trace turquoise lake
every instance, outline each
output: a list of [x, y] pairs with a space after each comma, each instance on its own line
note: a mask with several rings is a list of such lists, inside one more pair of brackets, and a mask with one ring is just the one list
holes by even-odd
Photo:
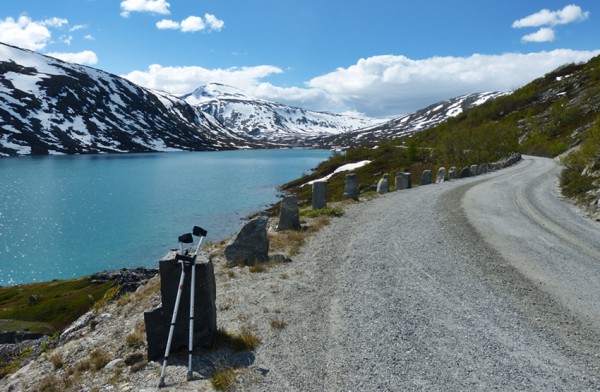
[[82, 276], [103, 270], [138, 267], [157, 267], [159, 259], [170, 249], [178, 246], [177, 239], [179, 235], [190, 231], [195, 224], [208, 230], [207, 241], [218, 241], [237, 233], [244, 223], [243, 218], [278, 201], [278, 186], [301, 176], [330, 156], [329, 150], [292, 149], [212, 152], [193, 152], [0, 158], [0, 286]]

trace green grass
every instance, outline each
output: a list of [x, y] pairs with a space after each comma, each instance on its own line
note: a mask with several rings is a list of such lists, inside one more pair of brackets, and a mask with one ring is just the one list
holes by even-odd
[[[57, 280], [49, 282], [25, 284], [7, 287], [0, 287], [0, 319], [11, 320], [0, 324], [0, 331], [25, 331], [50, 334], [54, 332], [62, 330], [90, 309], [98, 301], [102, 299], [114, 282], [90, 285], [87, 277], [69, 280]], [[35, 296], [39, 299], [30, 304], [29, 296]]]
[[233, 390], [236, 383], [236, 379], [237, 373], [236, 369], [228, 367], [227, 368], [217, 369], [213, 374], [210, 379], [212, 385], [216, 390], [221, 391], [228, 391]]
[[217, 347], [228, 347], [236, 351], [251, 351], [258, 347], [262, 343], [261, 339], [246, 328], [242, 330], [240, 334], [233, 334], [221, 328], [217, 330], [217, 334], [216, 343]]
[[319, 209], [302, 209], [300, 212], [300, 216], [305, 217], [314, 217], [325, 216], [338, 217], [342, 216], [344, 212], [342, 208], [338, 206], [329, 206]]

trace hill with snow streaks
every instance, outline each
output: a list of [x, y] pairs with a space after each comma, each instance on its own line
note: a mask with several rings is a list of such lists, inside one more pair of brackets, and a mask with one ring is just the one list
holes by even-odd
[[264, 145], [224, 128], [215, 119], [196, 110], [178, 97], [140, 87], [120, 77], [89, 67], [67, 63], [36, 53], [0, 43], [0, 156], [124, 152], [191, 150], [215, 150], [260, 147]]
[[484, 92], [465, 95], [440, 102], [406, 115], [372, 126], [341, 134], [328, 136], [322, 136], [310, 139], [306, 142], [314, 146], [338, 147], [359, 146], [371, 146], [376, 144], [381, 140], [395, 139], [422, 131], [440, 124], [449, 118], [457, 116], [469, 108], [480, 105], [489, 100], [508, 94], [503, 92]]
[[242, 91], [230, 86], [214, 83], [199, 88], [181, 98], [201, 111], [214, 117], [224, 128], [233, 129], [242, 134], [260, 140], [269, 140], [273, 142], [294, 143], [309, 137], [340, 134], [368, 126], [383, 122], [383, 120], [355, 117], [324, 112], [317, 112], [248, 96]]
[[141, 87], [123, 78], [94, 68], [68, 63], [27, 50], [0, 43], [0, 156], [129, 152], [174, 151], [186, 150], [201, 151], [250, 148], [313, 147], [328, 148], [338, 146], [371, 145], [380, 141], [424, 130], [460, 113], [465, 109], [502, 95], [498, 93], [472, 94], [443, 102], [390, 121], [379, 120], [312, 111], [248, 96], [241, 90], [221, 84], [209, 84], [181, 97]]

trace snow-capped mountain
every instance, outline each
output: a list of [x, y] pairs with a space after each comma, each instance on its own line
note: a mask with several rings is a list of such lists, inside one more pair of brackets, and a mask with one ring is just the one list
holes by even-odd
[[68, 63], [36, 53], [0, 43], [0, 156], [22, 155], [57, 154], [186, 150], [214, 150], [265, 146], [223, 127], [218, 122], [198, 111], [178, 97], [140, 87], [120, 77], [92, 68]]
[[212, 116], [225, 128], [234, 129], [238, 132], [256, 139], [284, 142], [294, 142], [309, 137], [340, 134], [382, 122], [381, 120], [348, 116], [324, 112], [312, 111], [248, 96], [244, 92], [233, 87], [221, 84], [213, 83], [197, 89], [193, 92], [181, 98], [203, 112]]
[[416, 133], [437, 125], [451, 117], [455, 117], [469, 108], [480, 105], [489, 100], [508, 94], [504, 92], [487, 92], [465, 95], [437, 103], [409, 114], [372, 126], [336, 135], [315, 137], [306, 142], [315, 146], [339, 147], [376, 144], [380, 140], [389, 140]]
[[475, 94], [456, 98], [390, 121], [375, 120], [313, 111], [250, 97], [240, 90], [220, 84], [210, 84], [182, 97], [141, 87], [123, 78], [89, 67], [68, 63], [30, 51], [0, 43], [0, 156], [118, 152], [193, 150], [199, 151], [250, 148], [271, 148], [296, 146], [315, 147], [349, 146], [374, 143], [378, 140], [393, 138], [422, 130], [437, 124], [469, 107], [480, 104], [501, 94], [495, 93]]

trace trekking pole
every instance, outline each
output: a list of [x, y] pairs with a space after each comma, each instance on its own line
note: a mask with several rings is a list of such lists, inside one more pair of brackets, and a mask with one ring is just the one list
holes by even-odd
[[187, 259], [183, 254], [183, 243], [193, 243], [193, 238], [190, 232], [179, 236], [180, 250], [176, 256], [176, 260], [181, 264], [182, 269], [175, 303], [168, 336], [161, 374], [158, 388], [165, 386], [164, 378], [173, 335], [175, 325], [182, 291], [183, 291], [185, 274], [185, 260]]
[[193, 338], [194, 326], [195, 293], [195, 264], [203, 239], [207, 236], [207, 231], [197, 226], [194, 226], [193, 231], [193, 236], [200, 236], [199, 242], [197, 246], [196, 251], [192, 259], [191, 265], [192, 271], [191, 270], [190, 303], [189, 335], [189, 344], [188, 351], [189, 361], [188, 367], [187, 380], [189, 381], [193, 380], [192, 367]]

